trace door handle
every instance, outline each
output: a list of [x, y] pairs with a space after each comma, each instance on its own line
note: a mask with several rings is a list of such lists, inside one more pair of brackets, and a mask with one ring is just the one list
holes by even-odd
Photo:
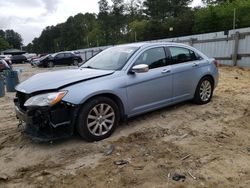
[[164, 73], [171, 73], [171, 70], [169, 69], [165, 69], [161, 72]]
[[192, 67], [198, 67], [199, 65], [200, 64], [194, 63], [193, 63]]

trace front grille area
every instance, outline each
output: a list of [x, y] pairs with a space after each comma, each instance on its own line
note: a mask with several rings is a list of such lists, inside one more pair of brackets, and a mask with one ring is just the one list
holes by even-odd
[[24, 104], [26, 101], [27, 100], [31, 97], [27, 94], [17, 91], [16, 96], [18, 98], [18, 102], [21, 109], [25, 111], [28, 109], [24, 106]]

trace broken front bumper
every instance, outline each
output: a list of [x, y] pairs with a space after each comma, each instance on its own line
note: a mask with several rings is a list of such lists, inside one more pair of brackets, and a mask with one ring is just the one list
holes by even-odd
[[79, 108], [70, 104], [64, 103], [62, 102], [52, 107], [44, 107], [28, 108], [24, 108], [20, 107], [19, 103], [17, 98], [14, 99], [16, 116], [24, 126], [23, 127], [23, 133], [24, 133], [33, 139], [39, 141], [50, 141], [70, 137], [74, 134], [74, 126], [76, 122], [78, 111]]

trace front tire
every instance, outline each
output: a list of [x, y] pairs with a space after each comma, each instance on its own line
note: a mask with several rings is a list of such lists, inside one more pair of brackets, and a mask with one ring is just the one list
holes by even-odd
[[54, 67], [54, 63], [51, 61], [50, 60], [47, 64], [47, 67], [50, 68]]
[[74, 66], [78, 66], [79, 64], [80, 63], [76, 60], [74, 60], [73, 63]]
[[209, 103], [211, 101], [213, 94], [214, 87], [213, 80], [209, 77], [205, 77], [200, 80], [196, 89], [196, 90], [193, 102], [194, 101], [197, 104], [201, 105]]
[[77, 125], [77, 130], [81, 137], [87, 140], [88, 141], [99, 141], [109, 137], [115, 130], [118, 124], [120, 116], [119, 113], [119, 109], [117, 105], [114, 101], [109, 98], [105, 97], [97, 97], [93, 99], [92, 99], [85, 104], [80, 112]]

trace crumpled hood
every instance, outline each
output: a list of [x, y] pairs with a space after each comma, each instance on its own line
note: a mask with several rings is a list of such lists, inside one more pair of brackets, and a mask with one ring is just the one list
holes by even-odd
[[63, 70], [51, 72], [41, 73], [35, 75], [23, 82], [19, 84], [16, 88], [16, 90], [25, 93], [29, 94], [32, 93], [39, 91], [50, 90], [56, 90], [69, 85], [83, 81], [105, 76], [112, 74], [114, 71], [103, 70], [89, 69], [71, 69], [67, 70]]

